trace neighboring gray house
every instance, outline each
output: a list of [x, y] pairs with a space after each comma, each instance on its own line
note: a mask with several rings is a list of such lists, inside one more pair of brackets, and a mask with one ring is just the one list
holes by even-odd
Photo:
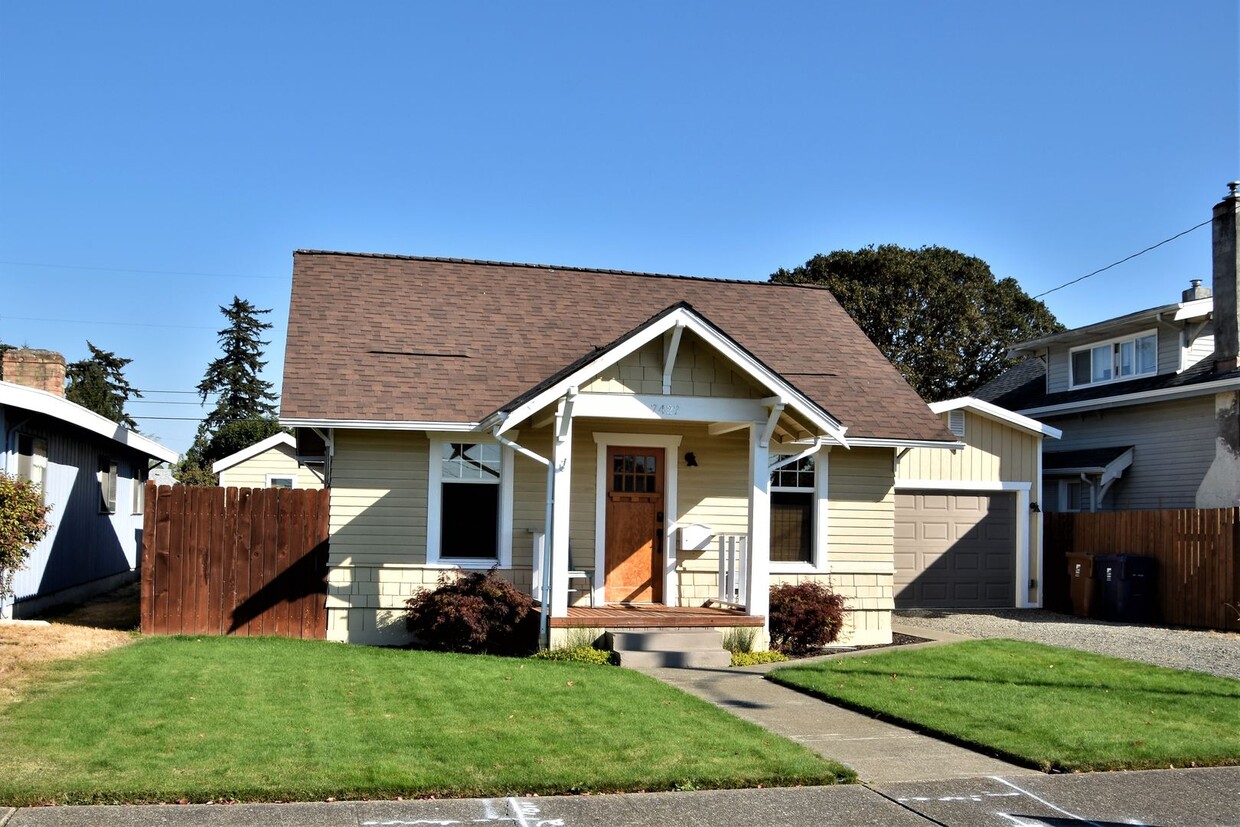
[[1240, 330], [1237, 311], [1237, 218], [1240, 184], [1232, 183], [1230, 194], [1213, 209], [1213, 291], [1194, 279], [1180, 301], [1018, 344], [1011, 353], [1030, 357], [976, 392], [973, 396], [1039, 420], [1063, 432], [1062, 441], [1043, 455], [1044, 511], [1095, 511], [1225, 507], [1240, 504], [1240, 439], [1238, 345]]
[[41, 484], [46, 503], [52, 506], [48, 519], [52, 527], [14, 579], [14, 597], [0, 603], [0, 616], [30, 617], [54, 605], [77, 601], [137, 578], [143, 521], [143, 483], [152, 464], [177, 461], [176, 452], [64, 398], [65, 362], [61, 355], [45, 350], [13, 349], [3, 355], [3, 379], [0, 383], [0, 432], [3, 436], [3, 471]]

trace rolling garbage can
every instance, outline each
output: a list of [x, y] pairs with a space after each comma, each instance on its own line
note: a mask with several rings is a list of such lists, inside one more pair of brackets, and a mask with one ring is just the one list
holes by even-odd
[[1070, 596], [1072, 605], [1072, 613], [1078, 617], [1091, 617], [1094, 609], [1094, 595], [1096, 591], [1094, 573], [1095, 554], [1090, 553], [1074, 552], [1066, 555], [1069, 571]]
[[1102, 619], [1125, 622], [1147, 623], [1154, 622], [1156, 611], [1157, 562], [1155, 558], [1128, 554], [1097, 555], [1094, 560], [1094, 574], [1098, 587], [1098, 615]]

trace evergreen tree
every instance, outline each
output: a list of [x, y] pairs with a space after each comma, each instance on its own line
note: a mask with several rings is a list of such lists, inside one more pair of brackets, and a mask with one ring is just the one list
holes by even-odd
[[217, 333], [222, 355], [210, 363], [197, 389], [204, 405], [211, 394], [216, 396], [215, 405], [200, 425], [193, 444], [174, 471], [178, 481], [188, 485], [215, 485], [217, 479], [210, 469], [214, 462], [281, 430], [276, 418], [276, 397], [272, 392], [272, 383], [262, 380], [258, 374], [267, 363], [263, 360], [263, 349], [269, 342], [261, 339], [262, 332], [273, 326], [259, 318], [271, 310], [259, 310], [251, 303], [234, 296], [232, 304], [219, 307], [228, 325]]
[[86, 359], [71, 363], [66, 368], [66, 398], [113, 421], [123, 424], [131, 430], [137, 431], [136, 422], [125, 412], [125, 406], [130, 398], [142, 398], [142, 394], [133, 388], [124, 377], [123, 369], [133, 360], [119, 357], [113, 352], [101, 350], [88, 340], [87, 344], [91, 355]]

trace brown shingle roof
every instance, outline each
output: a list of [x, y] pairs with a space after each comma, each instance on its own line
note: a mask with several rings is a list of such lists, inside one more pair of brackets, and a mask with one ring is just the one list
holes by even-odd
[[521, 264], [297, 250], [283, 380], [282, 417], [291, 419], [477, 422], [580, 359], [625, 335], [671, 305], [684, 302], [849, 428], [846, 436], [955, 441], [940, 421], [861, 332], [825, 288]]

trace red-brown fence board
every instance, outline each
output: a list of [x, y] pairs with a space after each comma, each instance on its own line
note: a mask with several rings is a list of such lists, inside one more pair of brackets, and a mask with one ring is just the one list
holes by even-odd
[[1044, 514], [1044, 578], [1046, 586], [1044, 606], [1063, 611], [1068, 605], [1067, 552], [1140, 554], [1158, 560], [1158, 608], [1163, 624], [1225, 630], [1240, 630], [1240, 508]]
[[243, 489], [146, 484], [141, 583], [143, 632], [150, 634], [272, 635], [321, 639], [326, 636], [326, 588], [329, 492], [325, 490]]

